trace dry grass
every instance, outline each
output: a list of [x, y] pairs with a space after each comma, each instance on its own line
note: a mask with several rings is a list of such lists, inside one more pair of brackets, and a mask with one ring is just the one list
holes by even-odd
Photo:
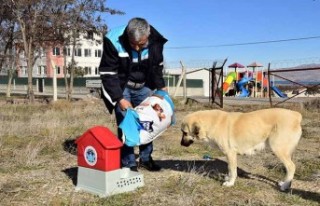
[[[85, 192], [75, 192], [77, 160], [74, 140], [90, 128], [97, 125], [103, 125], [115, 132], [115, 126], [113, 117], [109, 115], [101, 101], [97, 100], [80, 101], [71, 103], [63, 101], [47, 105], [42, 104], [32, 105], [15, 105], [3, 104], [0, 108], [0, 205], [318, 205], [320, 201], [320, 141], [319, 137], [320, 127], [320, 100], [316, 100], [302, 105], [289, 104], [281, 106], [299, 111], [303, 114], [303, 134], [302, 139], [294, 155], [297, 168], [295, 179], [290, 193], [281, 193], [275, 186], [276, 182], [284, 176], [284, 169], [278, 160], [269, 152], [263, 152], [255, 156], [239, 156], [239, 177], [234, 187], [228, 188], [220, 186], [227, 168], [225, 159], [221, 152], [201, 143], [197, 143], [188, 148], [180, 147], [180, 121], [186, 114], [196, 110], [214, 108], [214, 106], [194, 103], [190, 105], [184, 105], [176, 101], [177, 113], [177, 124], [168, 129], [165, 133], [154, 142], [154, 159], [164, 168], [161, 172], [155, 173], [141, 170], [145, 180], [145, 186], [132, 192], [115, 195], [107, 198], [101, 198]], [[249, 111], [268, 107], [268, 105], [242, 106], [227, 106], [223, 110], [230, 111]], [[206, 153], [214, 158], [209, 161], [202, 158]]]

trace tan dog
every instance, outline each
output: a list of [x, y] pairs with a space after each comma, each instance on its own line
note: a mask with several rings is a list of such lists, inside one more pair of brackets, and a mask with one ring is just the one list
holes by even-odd
[[227, 157], [228, 165], [228, 175], [223, 185], [226, 186], [233, 186], [237, 176], [237, 154], [252, 154], [264, 148], [267, 142], [274, 153], [284, 165], [286, 169], [286, 176], [283, 182], [279, 182], [280, 190], [284, 191], [290, 188], [295, 171], [295, 165], [291, 159], [292, 154], [298, 143], [302, 133], [301, 124], [302, 117], [300, 113], [289, 110], [277, 108], [272, 108], [245, 113], [233, 112], [230, 113], [218, 110], [210, 110], [194, 112], [186, 116], [182, 122], [181, 129], [183, 133], [181, 145], [188, 146], [196, 140], [213, 141]]

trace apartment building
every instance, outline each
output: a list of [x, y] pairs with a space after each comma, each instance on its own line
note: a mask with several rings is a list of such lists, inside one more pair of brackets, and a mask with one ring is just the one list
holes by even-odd
[[[33, 68], [33, 78], [52, 78], [54, 74], [54, 67], [56, 70], [57, 78], [64, 78], [64, 73], [63, 69], [65, 65], [67, 66], [71, 64], [72, 52], [75, 54], [74, 58], [76, 63], [77, 70], [79, 75], [85, 77], [98, 77], [99, 73], [98, 68], [102, 54], [102, 50], [103, 40], [102, 35], [99, 35], [92, 32], [88, 32], [83, 34], [79, 34], [79, 36], [75, 50], [73, 51], [72, 50], [72, 46], [59, 45], [49, 46], [37, 52], [38, 57]], [[23, 52], [18, 55], [17, 67], [17, 71], [18, 77], [27, 77], [27, 65], [25, 56]]]

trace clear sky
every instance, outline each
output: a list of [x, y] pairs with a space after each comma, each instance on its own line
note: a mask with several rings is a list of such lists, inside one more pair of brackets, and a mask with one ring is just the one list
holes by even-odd
[[[125, 24], [133, 17], [142, 17], [146, 19], [164, 36], [168, 39], [164, 49], [165, 60], [169, 68], [179, 67], [180, 60], [190, 67], [211, 65], [214, 60], [228, 58], [226, 66], [236, 62], [246, 65], [256, 61], [266, 65], [270, 63], [293, 62], [297, 59], [297, 64], [304, 63], [319, 63], [320, 55], [320, 0], [196, 0], [107, 0], [108, 7], [124, 11], [126, 15], [106, 15], [105, 19], [109, 28]], [[286, 41], [267, 43], [255, 43], [291, 39], [304, 39], [304, 40]], [[246, 45], [235, 45], [233, 44], [248, 44]], [[309, 37], [317, 37], [315, 38], [305, 39]]]

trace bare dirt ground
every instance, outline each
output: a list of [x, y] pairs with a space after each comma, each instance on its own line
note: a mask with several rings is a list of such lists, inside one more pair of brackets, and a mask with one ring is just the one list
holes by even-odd
[[[161, 136], [154, 141], [153, 159], [164, 168], [159, 172], [151, 172], [144, 170], [139, 170], [144, 177], [145, 186], [130, 192], [102, 198], [84, 191], [76, 191], [77, 179], [77, 161], [75, 140], [88, 129], [96, 125], [103, 125], [115, 131], [114, 118], [106, 113], [104, 106], [100, 100], [93, 99], [69, 103], [64, 102], [32, 105], [3, 103], [0, 108], [0, 205], [320, 205], [320, 100], [313, 102], [287, 103], [279, 106], [301, 112], [303, 116], [303, 135], [293, 157], [297, 167], [296, 173], [291, 190], [286, 193], [278, 191], [277, 182], [283, 178], [285, 173], [284, 168], [277, 158], [267, 149], [254, 156], [238, 156], [238, 170], [239, 176], [234, 187], [222, 187], [222, 182], [227, 170], [227, 165], [225, 157], [220, 151], [202, 143], [197, 143], [187, 148], [180, 146], [181, 133], [180, 128], [180, 122], [185, 115], [194, 111], [206, 109], [219, 109], [215, 106], [203, 103], [191, 102], [187, 105], [180, 104], [181, 100], [176, 100], [176, 112], [177, 124], [171, 127]], [[245, 112], [265, 108], [269, 108], [269, 104], [240, 104], [226, 104], [223, 110]], [[211, 156], [212, 160], [204, 160], [203, 155]]]

